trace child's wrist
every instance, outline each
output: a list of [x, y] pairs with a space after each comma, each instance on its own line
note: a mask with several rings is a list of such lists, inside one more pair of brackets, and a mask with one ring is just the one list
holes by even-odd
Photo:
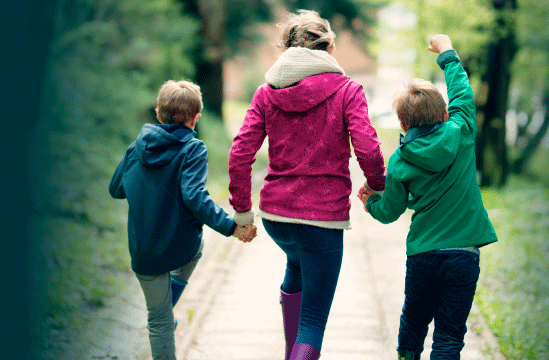
[[383, 197], [384, 190], [375, 190], [370, 187], [367, 185], [366, 184], [367, 189], [371, 192], [371, 195], [377, 195]]
[[453, 49], [449, 49], [445, 51], [441, 53], [440, 53], [437, 59], [437, 63], [440, 67], [443, 70], [448, 63], [456, 61], [459, 62], [460, 60], [459, 56], [458, 56], [456, 51]]

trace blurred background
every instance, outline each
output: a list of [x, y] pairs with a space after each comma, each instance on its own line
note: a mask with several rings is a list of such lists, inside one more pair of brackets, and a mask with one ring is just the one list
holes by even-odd
[[[427, 50], [429, 37], [440, 32], [449, 35], [470, 77], [477, 104], [477, 162], [479, 186], [500, 242], [483, 252], [482, 268], [476, 301], [508, 359], [549, 359], [549, 113], [549, 2], [532, 0], [315, 0], [59, 0], [42, 2], [22, 1], [14, 14], [13, 67], [6, 74], [16, 85], [9, 88], [18, 120], [9, 139], [19, 150], [6, 153], [17, 176], [7, 194], [16, 204], [5, 221], [18, 229], [5, 235], [18, 251], [6, 255], [19, 266], [8, 268], [19, 275], [12, 279], [15, 324], [13, 342], [22, 358], [56, 359], [85, 326], [88, 318], [127, 283], [130, 273], [126, 234], [127, 204], [110, 198], [107, 185], [117, 165], [145, 122], [153, 122], [157, 91], [164, 81], [186, 79], [200, 84], [206, 108], [197, 127], [198, 137], [208, 145], [210, 170], [207, 188], [217, 202], [227, 203], [228, 194], [227, 158], [232, 139], [241, 125], [252, 96], [279, 53], [275, 46], [279, 33], [276, 24], [284, 20], [285, 14], [300, 9], [315, 10], [330, 21], [337, 36], [334, 56], [349, 76], [362, 84], [368, 100], [371, 119], [384, 146], [386, 160], [398, 145], [399, 123], [391, 107], [393, 92], [416, 76], [433, 81], [444, 92], [444, 77], [436, 63], [436, 55]], [[268, 159], [263, 151], [254, 166], [254, 184], [261, 185]]]

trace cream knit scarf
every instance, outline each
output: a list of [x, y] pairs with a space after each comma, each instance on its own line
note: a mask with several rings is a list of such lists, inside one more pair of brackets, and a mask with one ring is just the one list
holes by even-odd
[[267, 82], [276, 88], [282, 88], [287, 87], [298, 82], [306, 77], [323, 73], [338, 73], [345, 75], [344, 70], [340, 67], [335, 58], [326, 51], [320, 50], [313, 50], [302, 47], [291, 47], [284, 51], [270, 69], [265, 73], [265, 78]]

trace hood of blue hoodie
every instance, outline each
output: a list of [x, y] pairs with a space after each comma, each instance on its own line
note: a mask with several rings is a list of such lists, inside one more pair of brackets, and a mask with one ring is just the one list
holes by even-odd
[[137, 138], [135, 144], [136, 151], [139, 159], [144, 166], [151, 168], [157, 168], [162, 167], [171, 162], [180, 151], [182, 146], [196, 135], [196, 132], [182, 125], [176, 124], [165, 125], [145, 124]]
[[432, 172], [438, 172], [448, 167], [455, 161], [459, 145], [461, 128], [453, 122], [446, 121], [440, 124], [417, 127], [409, 130], [406, 135], [401, 141], [401, 145], [398, 149], [401, 157], [405, 160], [419, 167]]

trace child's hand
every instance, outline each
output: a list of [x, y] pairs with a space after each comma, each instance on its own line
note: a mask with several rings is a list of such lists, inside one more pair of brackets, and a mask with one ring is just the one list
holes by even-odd
[[368, 189], [367, 185], [363, 185], [359, 190], [357, 195], [359, 199], [361, 199], [362, 202], [362, 198], [366, 193], [367, 195]]
[[359, 199], [360, 199], [364, 206], [365, 211], [368, 212], [366, 205], [367, 202], [369, 198], [373, 193], [372, 190], [367, 186], [365, 185], [360, 188], [358, 193], [357, 195]]
[[253, 240], [257, 235], [257, 226], [248, 224], [250, 225], [237, 225], [237, 226], [233, 235], [243, 242], [249, 242]]
[[442, 34], [438, 34], [430, 38], [430, 46], [429, 44], [428, 50], [429, 50], [436, 53], [442, 53], [445, 51], [453, 49], [451, 41], [449, 37], [449, 36]]

